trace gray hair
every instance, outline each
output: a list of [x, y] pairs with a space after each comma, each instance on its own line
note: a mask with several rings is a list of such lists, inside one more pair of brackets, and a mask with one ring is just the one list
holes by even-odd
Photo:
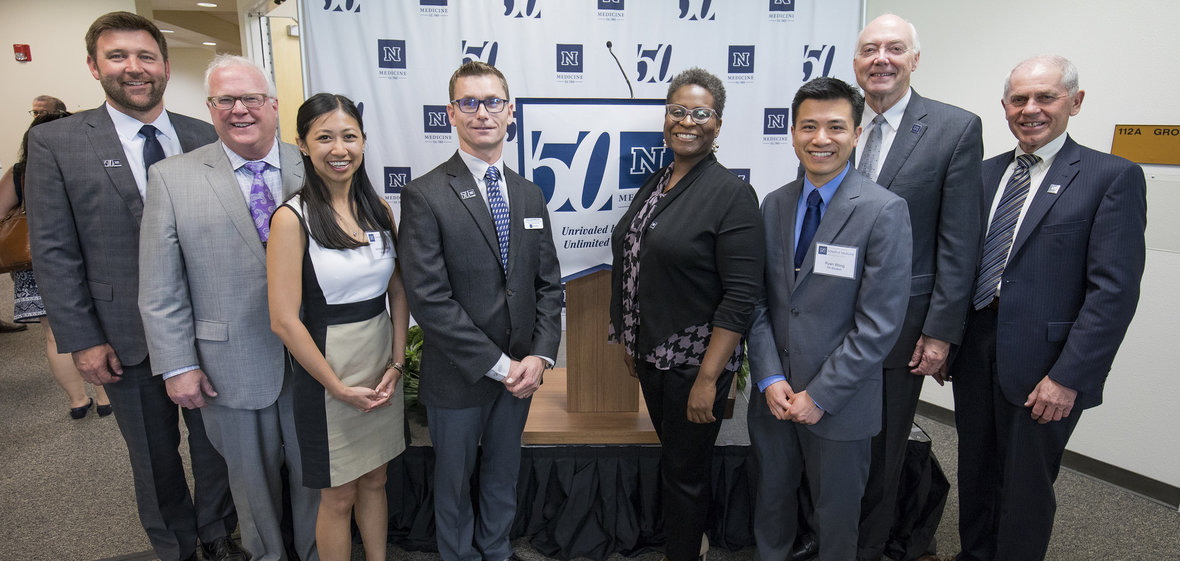
[[206, 95], [210, 95], [210, 78], [214, 71], [233, 66], [242, 66], [252, 69], [265, 79], [267, 86], [267, 95], [273, 99], [277, 99], [277, 89], [273, 77], [254, 62], [247, 58], [238, 55], [222, 54], [217, 54], [209, 64], [205, 73], [204, 84]]
[[671, 104], [671, 99], [675, 92], [682, 87], [690, 85], [697, 85], [707, 90], [714, 99], [714, 108], [720, 121], [725, 103], [726, 95], [723, 83], [717, 76], [699, 67], [693, 67], [683, 71], [673, 78], [669, 85], [666, 102]]
[[1071, 97], [1079, 92], [1079, 81], [1077, 68], [1070, 60], [1058, 55], [1039, 55], [1020, 62], [1009, 72], [1004, 85], [1003, 97], [1007, 98], [1011, 88], [1011, 77], [1018, 70], [1040, 65], [1050, 66], [1058, 69], [1061, 74], [1060, 85], [1066, 89]]

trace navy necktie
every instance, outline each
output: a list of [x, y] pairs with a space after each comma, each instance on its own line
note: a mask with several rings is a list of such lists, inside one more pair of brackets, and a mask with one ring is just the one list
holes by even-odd
[[143, 156], [145, 172], [155, 163], [165, 158], [165, 155], [162, 146], [156, 136], [157, 129], [152, 125], [143, 125], [138, 133], [146, 138], [143, 147]]
[[503, 270], [507, 271], [507, 260], [509, 245], [509, 210], [500, 188], [500, 174], [496, 166], [489, 166], [485, 175], [485, 180], [488, 202], [494, 222], [497, 236]]
[[799, 270], [816, 232], [821, 218], [820, 206], [822, 202], [822, 198], [817, 188], [808, 195], [806, 212], [803, 221], [794, 257], [794, 266], [796, 270]]

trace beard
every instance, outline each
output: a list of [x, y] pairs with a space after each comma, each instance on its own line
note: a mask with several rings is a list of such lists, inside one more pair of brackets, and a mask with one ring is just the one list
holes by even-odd
[[143, 80], [151, 85], [146, 96], [128, 94], [121, 84], [122, 80], [119, 76], [109, 75], [101, 75], [100, 82], [107, 97], [117, 105], [134, 111], [143, 112], [148, 111], [158, 106], [162, 101], [167, 81], [161, 77], [149, 76]]

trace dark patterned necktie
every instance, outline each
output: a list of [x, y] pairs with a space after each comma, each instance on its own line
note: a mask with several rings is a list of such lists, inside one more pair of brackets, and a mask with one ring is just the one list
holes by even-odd
[[500, 188], [500, 174], [496, 166], [489, 166], [485, 175], [485, 179], [488, 202], [494, 222], [499, 246], [502, 267], [506, 272], [509, 244], [509, 209]]
[[988, 305], [995, 297], [1014, 237], [1017, 222], [1030, 188], [1030, 167], [1041, 159], [1037, 156], [1026, 154], [1017, 157], [1017, 166], [1007, 184], [988, 230], [985, 240], [973, 303], [974, 309], [979, 310]]
[[259, 234], [260, 239], [264, 244], [268, 241], [270, 229], [269, 225], [270, 217], [276, 207], [275, 201], [264, 179], [264, 173], [268, 165], [265, 161], [252, 161], [243, 165], [253, 174], [248, 204], [255, 226]]

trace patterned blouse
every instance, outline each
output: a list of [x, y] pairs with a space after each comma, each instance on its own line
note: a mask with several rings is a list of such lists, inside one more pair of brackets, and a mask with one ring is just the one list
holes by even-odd
[[[633, 356], [638, 355], [636, 344], [641, 317], [638, 298], [640, 261], [639, 256], [644, 234], [650, 222], [655, 208], [664, 195], [671, 176], [674, 164], [668, 167], [642, 208], [635, 214], [624, 239], [622, 271], [622, 334], [615, 333], [614, 324], [609, 327], [608, 338], [611, 342], [624, 344], [628, 355]], [[688, 327], [671, 335], [641, 358], [660, 370], [669, 370], [674, 367], [684, 365], [699, 366], [707, 348], [711, 335], [711, 328], [708, 322]], [[741, 365], [743, 354], [743, 345], [739, 344], [724, 368], [728, 371], [737, 371]]]

